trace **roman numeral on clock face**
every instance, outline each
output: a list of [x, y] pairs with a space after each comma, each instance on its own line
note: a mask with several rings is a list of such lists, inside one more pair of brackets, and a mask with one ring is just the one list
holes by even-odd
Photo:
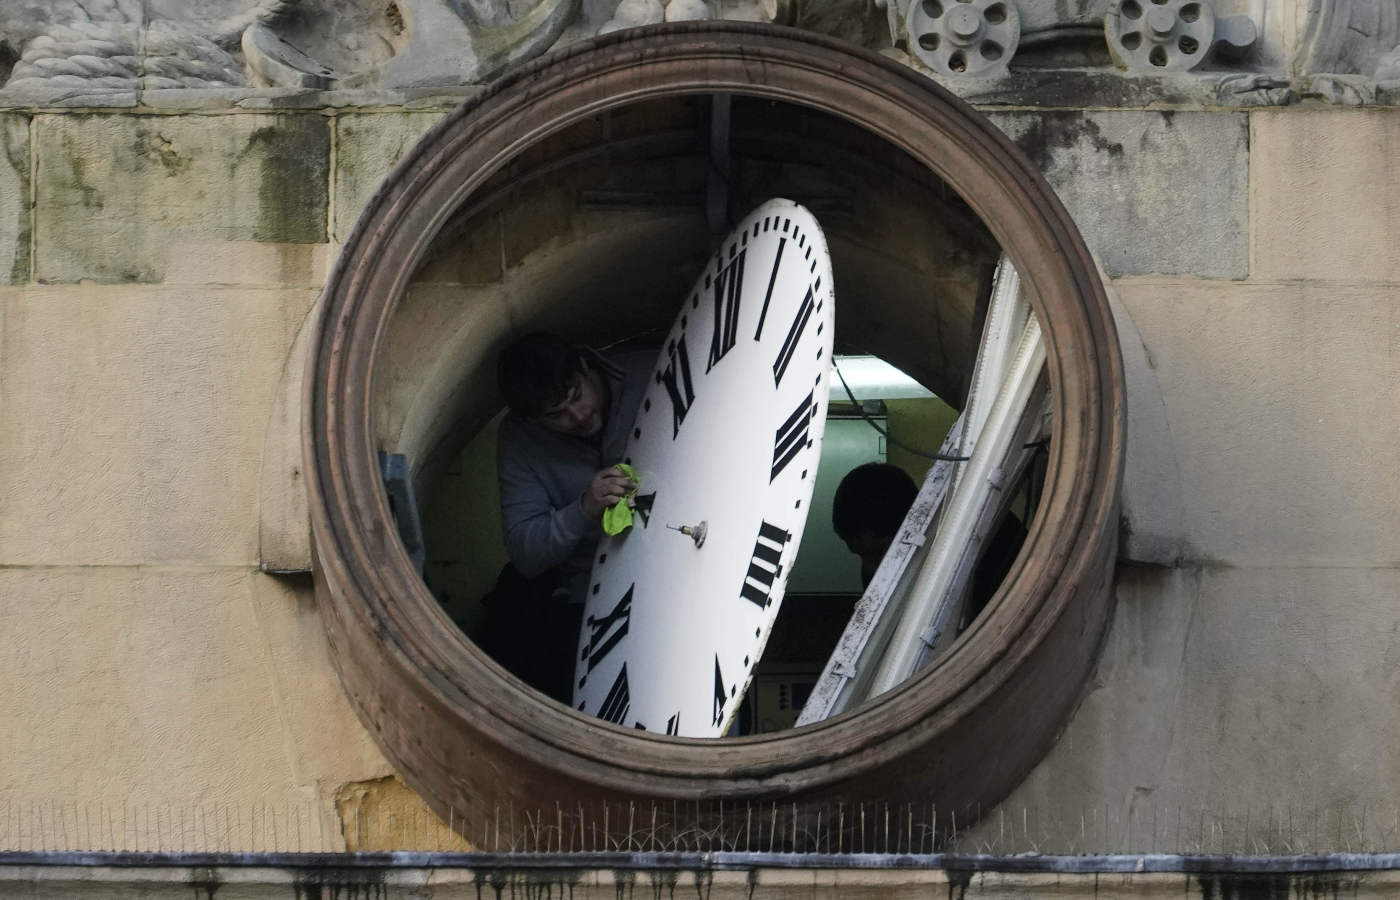
[[723, 718], [724, 706], [728, 696], [721, 670], [718, 655], [715, 654], [714, 683], [712, 726], [718, 726]]
[[714, 325], [706, 370], [707, 374], [735, 344], [743, 278], [744, 264], [747, 250], [745, 249], [720, 270], [713, 284]]
[[665, 370], [657, 375], [657, 383], [664, 385], [671, 401], [673, 416], [673, 440], [678, 435], [681, 424], [694, 401], [694, 392], [685, 339], [683, 334], [679, 341], [672, 340], [668, 346], [669, 363]]
[[[586, 625], [589, 630], [589, 640], [581, 654], [581, 659], [588, 662], [587, 670], [589, 674], [617, 645], [621, 639], [627, 635], [630, 621], [631, 603], [635, 586], [633, 583], [610, 612], [601, 618], [591, 616], [587, 617]], [[579, 680], [581, 688], [586, 680], [586, 675]]]
[[813, 392], [809, 392], [790, 416], [775, 432], [775, 445], [770, 476], [770, 484], [808, 443], [809, 426], [813, 411]]
[[680, 714], [678, 710], [676, 713], [669, 717], [665, 733], [668, 735], [678, 735]]
[[641, 520], [644, 528], [648, 526], [651, 513], [655, 503], [656, 496], [656, 492], [644, 495], [638, 494], [634, 499], [635, 504], [634, 511]]
[[620, 724], [627, 714], [630, 704], [630, 693], [628, 685], [627, 668], [625, 662], [603, 702], [598, 712], [598, 717], [615, 724]]
[[760, 312], [754, 336], [755, 341], [760, 340], [761, 335], [781, 263], [784, 248], [787, 238], [780, 236], [773, 263], [763, 303]]
[[781, 570], [780, 562], [782, 551], [791, 537], [790, 533], [763, 520], [754, 548], [741, 590], [740, 595], [761, 608], [768, 605], [773, 584]]
[[799, 307], [772, 368], [775, 382], [775, 386], [779, 385], [796, 351], [798, 342], [811, 316], [815, 306], [813, 290], [809, 287]]

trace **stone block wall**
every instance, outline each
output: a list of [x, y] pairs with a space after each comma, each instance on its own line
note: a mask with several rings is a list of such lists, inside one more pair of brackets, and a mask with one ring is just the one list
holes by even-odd
[[[305, 808], [328, 833], [345, 835], [359, 796], [384, 804], [388, 767], [340, 694], [306, 577], [268, 574], [305, 565], [297, 435], [301, 334], [338, 243], [391, 165], [444, 110], [308, 109], [18, 109], [0, 114], [0, 683], [0, 813], [32, 803]], [[1128, 364], [1130, 429], [1118, 611], [1088, 694], [1050, 757], [967, 841], [991, 850], [1069, 850], [1086, 810], [1116, 822], [1114, 849], [1148, 849], [1182, 810], [1206, 810], [1233, 829], [1241, 816], [1370, 808], [1365, 846], [1398, 845], [1400, 641], [1396, 552], [1400, 537], [1400, 319], [1397, 314], [1400, 108], [1152, 108], [985, 109], [1048, 175], [1113, 280]], [[0, 846], [15, 826], [0, 817]], [[1245, 848], [1246, 830], [1221, 845]]]
[[307, 567], [306, 501], [286, 496], [300, 488], [299, 395], [301, 355], [293, 353], [334, 254], [331, 236], [344, 233], [389, 166], [440, 113], [377, 114], [370, 135], [320, 110], [272, 114], [11, 113], [0, 117], [0, 272], [0, 620], [0, 809], [0, 845], [56, 838], [63, 819], [52, 814], [36, 836], [33, 804], [130, 811], [130, 825], [107, 827], [136, 836], [138, 809], [216, 807], [248, 817], [259, 804], [306, 811], [328, 835], [339, 834], [338, 794], [357, 784], [382, 801], [389, 768], [347, 705], [335, 677], [307, 576], [276, 577], [261, 570]]
[[[1400, 628], [1395, 547], [1400, 546], [1400, 319], [1397, 315], [1395, 213], [1400, 194], [1393, 154], [1400, 110], [1307, 106], [1244, 112], [1083, 112], [1078, 141], [1060, 140], [1045, 169], [1114, 278], [1130, 388], [1123, 562], [1118, 579], [1119, 606], [1097, 670], [1079, 710], [1044, 763], [970, 839], [1002, 850], [1067, 849], [1145, 850], [1184, 844], [1247, 852], [1397, 846], [1400, 789], [1395, 756]], [[1101, 151], [1085, 164], [1076, 159], [1095, 143]], [[1027, 134], [1017, 112], [1010, 133]]]

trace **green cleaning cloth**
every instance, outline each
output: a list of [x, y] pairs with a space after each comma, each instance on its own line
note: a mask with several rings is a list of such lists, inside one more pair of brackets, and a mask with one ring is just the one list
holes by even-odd
[[609, 535], [616, 535], [621, 533], [631, 526], [633, 522], [633, 509], [631, 503], [636, 495], [641, 483], [641, 477], [628, 463], [618, 463], [617, 467], [633, 482], [633, 488], [625, 497], [613, 506], [604, 511], [602, 522], [604, 532]]

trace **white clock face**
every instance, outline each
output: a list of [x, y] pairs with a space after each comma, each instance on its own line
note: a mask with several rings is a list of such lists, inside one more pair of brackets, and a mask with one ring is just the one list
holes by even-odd
[[824, 237], [811, 213], [789, 200], [770, 200], [749, 215], [723, 243], [688, 296], [664, 344], [628, 443], [627, 458], [642, 478], [633, 528], [601, 542], [592, 572], [575, 678], [574, 707], [623, 726], [683, 736], [720, 736], [729, 728], [772, 628], [807, 515], [824, 426], [834, 322], [831, 264]]

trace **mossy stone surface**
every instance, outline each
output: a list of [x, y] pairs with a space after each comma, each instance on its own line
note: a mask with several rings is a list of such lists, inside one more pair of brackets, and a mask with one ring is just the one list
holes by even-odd
[[21, 284], [30, 280], [31, 253], [30, 249], [32, 224], [29, 133], [30, 117], [20, 115], [0, 115], [0, 283]]
[[36, 129], [38, 225], [36, 279], [51, 283], [85, 280], [112, 283], [159, 283], [192, 242], [205, 247], [211, 241], [286, 243], [324, 243], [327, 239], [330, 140], [328, 119], [318, 114], [236, 114], [201, 116], [63, 115], [40, 115]]
[[361, 211], [396, 163], [413, 148], [421, 136], [444, 116], [441, 112], [348, 113], [337, 118], [335, 188], [336, 204], [332, 234], [337, 243], [343, 243], [348, 237]]
[[1232, 111], [1086, 110], [1082, 111], [992, 112], [988, 115], [1036, 164], [1064, 203], [1087, 242], [1111, 276], [1154, 274], [1186, 275], [1237, 280], [1248, 276], [1249, 160], [1248, 114]]

